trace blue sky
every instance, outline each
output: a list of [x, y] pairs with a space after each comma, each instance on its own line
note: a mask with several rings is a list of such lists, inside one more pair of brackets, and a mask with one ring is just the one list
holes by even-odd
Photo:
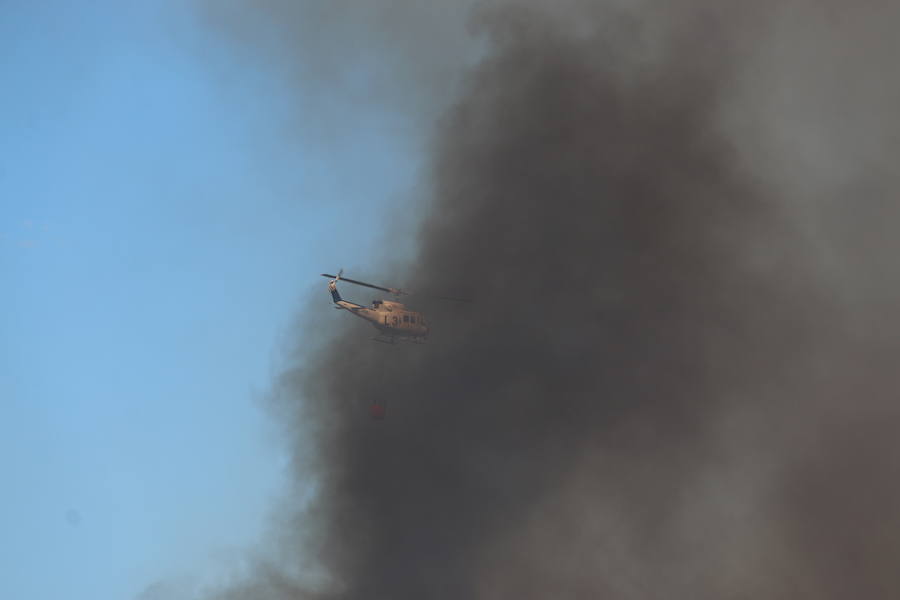
[[273, 377], [284, 363], [282, 352], [309, 291], [320, 285], [322, 303], [329, 301], [320, 272], [343, 267], [367, 269], [383, 251], [385, 221], [409, 223], [409, 209], [402, 208], [415, 191], [421, 166], [416, 141], [392, 135], [396, 124], [384, 110], [359, 108], [352, 131], [313, 126], [320, 118], [297, 90], [260, 60], [244, 59], [187, 3], [37, 2], [4, 2], [0, 22], [0, 264], [4, 292], [0, 298], [0, 532], [0, 597], [39, 600], [64, 598], [117, 599], [134, 597], [154, 581], [205, 576], [258, 543], [285, 479], [286, 456], [263, 402]]

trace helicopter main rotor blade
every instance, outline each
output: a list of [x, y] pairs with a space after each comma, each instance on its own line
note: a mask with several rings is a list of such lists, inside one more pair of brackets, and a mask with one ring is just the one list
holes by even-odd
[[434, 299], [464, 303], [470, 303], [474, 301], [469, 298], [463, 298], [455, 297], [440, 295], [428, 294], [424, 294], [427, 296]]
[[411, 291], [381, 286], [376, 285], [361, 281], [343, 277], [342, 274], [342, 269], [337, 276], [330, 274], [320, 274], [325, 277], [387, 292], [396, 295], [418, 295], [440, 300], [464, 303], [471, 303], [473, 300], [469, 298], [464, 298], [458, 297]]
[[[405, 291], [395, 288], [384, 287], [344, 277], [340, 277], [340, 281], [346, 282], [383, 291], [397, 295], [408, 294]], [[328, 274], [320, 274], [324, 277], [335, 279], [336, 276]]]

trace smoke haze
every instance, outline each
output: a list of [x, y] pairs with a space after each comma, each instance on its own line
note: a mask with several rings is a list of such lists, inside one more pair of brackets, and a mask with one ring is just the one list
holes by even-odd
[[[384, 12], [345, 7], [336, 30], [308, 34], [285, 60], [314, 65], [320, 55], [345, 57], [344, 34], [378, 48], [395, 39], [402, 50], [386, 53], [399, 74], [387, 98], [417, 97], [410, 110], [444, 114], [433, 128], [425, 214], [406, 281], [414, 288], [475, 298], [471, 305], [441, 305], [425, 298], [409, 300], [431, 318], [432, 338], [427, 346], [383, 347], [368, 341], [368, 331], [354, 322], [302, 355], [278, 383], [277, 409], [291, 435], [296, 480], [314, 483], [314, 495], [287, 502], [273, 557], [215, 596], [220, 599], [699, 598], [894, 598], [900, 596], [900, 442], [897, 435], [898, 279], [896, 272], [898, 78], [893, 70], [897, 8], [874, 2], [857, 9], [838, 3], [690, 3], [563, 3], [553, 10], [528, 1], [483, 3], [441, 18], [396, 2]], [[366, 407], [376, 400], [389, 406], [386, 421], [369, 421]], [[478, 60], [465, 46], [464, 28], [479, 40]], [[458, 82], [431, 95], [440, 76]], [[376, 273], [388, 283], [400, 283], [396, 273]], [[324, 288], [310, 303], [328, 302]], [[268, 3], [275, 16], [287, 5]]]

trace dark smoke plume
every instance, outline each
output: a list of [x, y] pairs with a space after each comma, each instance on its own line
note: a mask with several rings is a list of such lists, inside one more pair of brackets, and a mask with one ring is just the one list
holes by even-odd
[[[550, 12], [520, 2], [480, 8], [471, 23], [489, 42], [485, 58], [465, 79], [461, 96], [436, 129], [431, 172], [432, 195], [408, 281], [420, 289], [473, 297], [472, 305], [445, 306], [423, 299], [411, 301], [430, 315], [434, 339], [426, 346], [381, 347], [369, 342], [363, 328], [347, 328], [280, 381], [279, 404], [294, 433], [296, 478], [315, 481], [314, 497], [284, 520], [282, 556], [216, 596], [220, 598], [460, 599], [467, 598], [900, 598], [900, 442], [897, 434], [896, 309], [888, 303], [896, 279], [878, 284], [856, 273], [853, 282], [870, 284], [870, 292], [842, 293], [850, 268], [837, 269], [823, 247], [857, 267], [895, 247], [881, 237], [854, 255], [851, 247], [866, 236], [858, 224], [897, 218], [892, 179], [872, 179], [856, 229], [831, 219], [840, 210], [824, 207], [813, 235], [777, 176], [762, 177], [747, 164], [766, 162], [725, 133], [742, 80], [751, 33], [774, 17], [759, 7], [735, 17], [736, 3], [693, 2], [643, 13], [583, 8]], [[366, 408], [373, 401], [387, 402], [387, 420], [368, 420]], [[878, 307], [878, 323], [859, 313]]]

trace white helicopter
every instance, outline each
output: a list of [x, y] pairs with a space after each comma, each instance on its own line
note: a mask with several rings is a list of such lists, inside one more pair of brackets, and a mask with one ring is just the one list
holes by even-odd
[[344, 300], [337, 290], [337, 282], [342, 281], [387, 292], [397, 297], [409, 293], [401, 289], [379, 286], [343, 277], [343, 268], [336, 275], [321, 274], [332, 280], [327, 284], [336, 308], [347, 310], [352, 314], [368, 321], [380, 332], [373, 340], [392, 344], [397, 340], [423, 344], [427, 340], [429, 329], [423, 314], [409, 309], [401, 302], [385, 300], [373, 300], [372, 306], [364, 306]]

